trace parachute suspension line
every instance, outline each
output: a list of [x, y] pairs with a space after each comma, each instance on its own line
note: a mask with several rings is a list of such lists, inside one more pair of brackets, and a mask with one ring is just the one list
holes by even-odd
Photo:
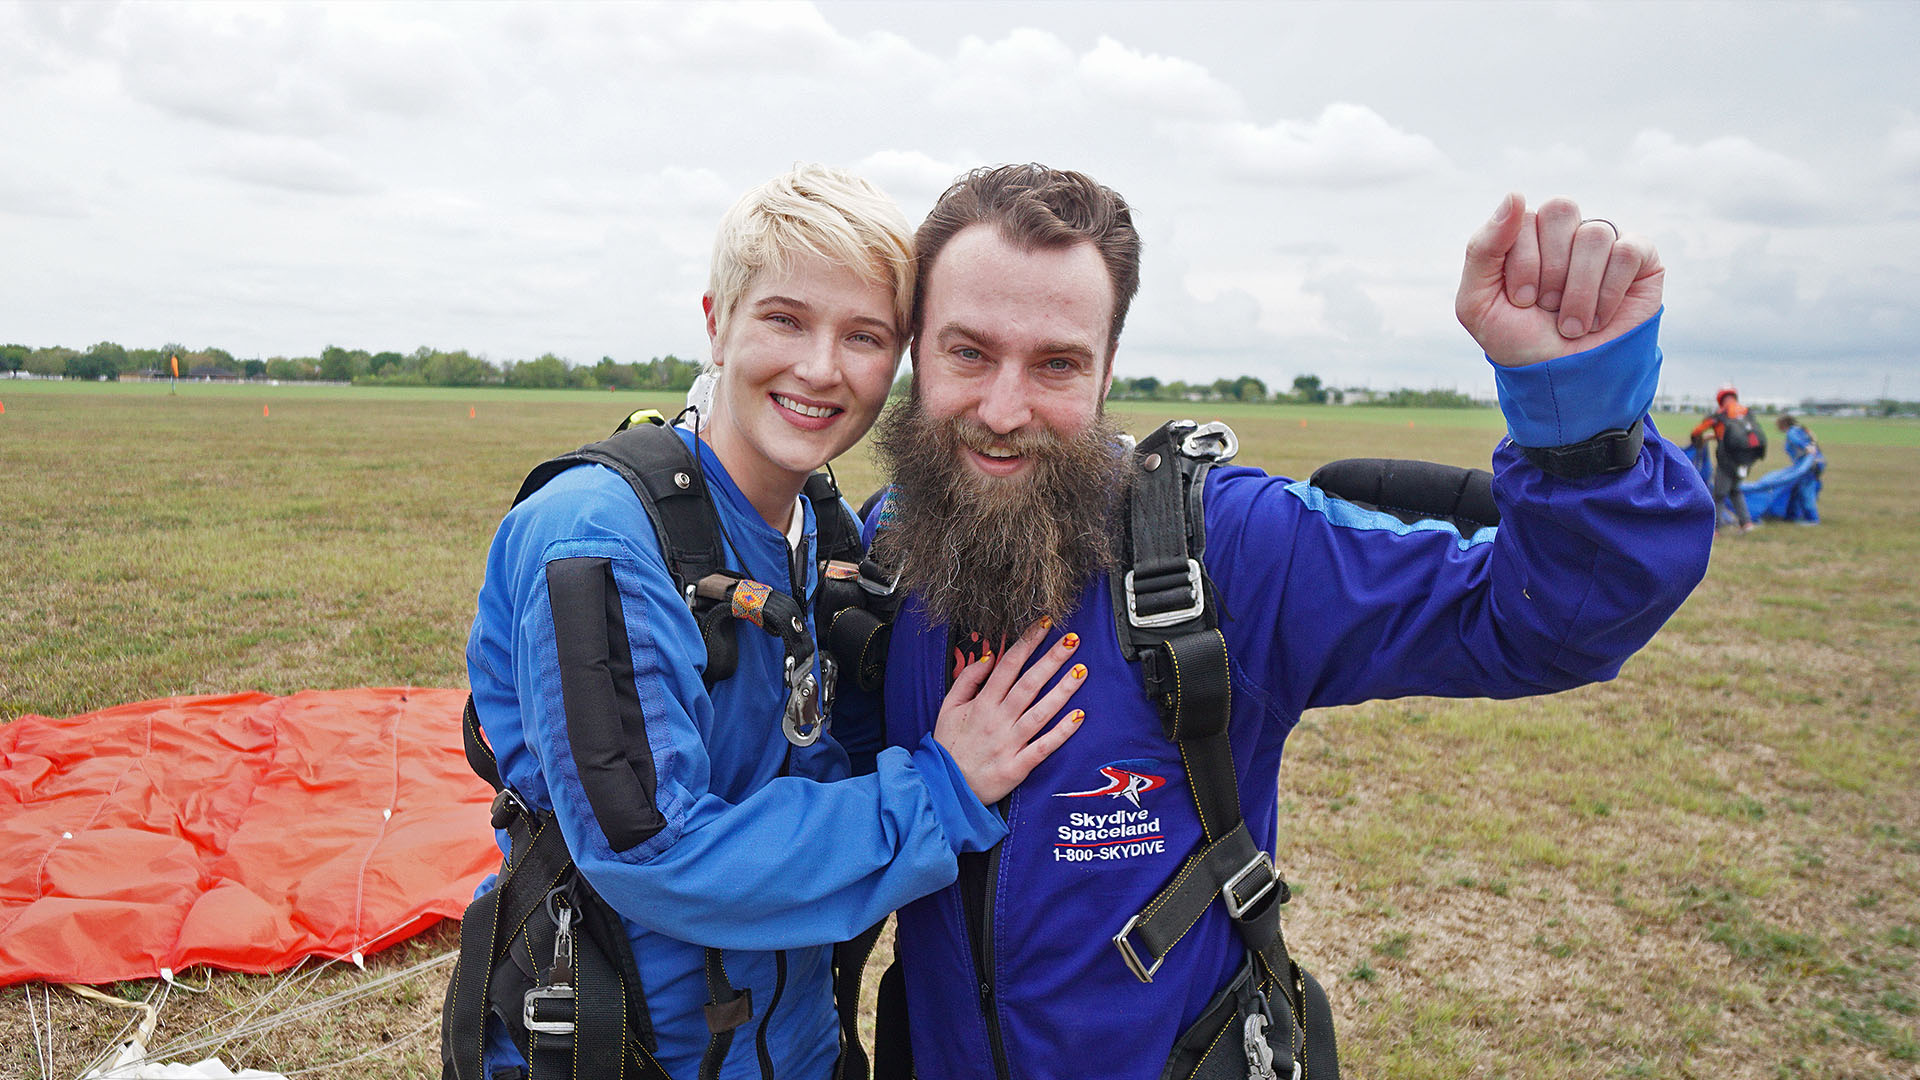
[[458, 957], [458, 950], [452, 950], [421, 962], [356, 984], [346, 989], [292, 1008], [269, 1013], [251, 1020], [222, 1035], [198, 1039], [186, 1039], [150, 1049], [145, 1060], [153, 1061], [204, 1050], [235, 1039], [254, 1036], [284, 1024], [309, 1018], [333, 1008], [379, 992], [387, 986], [439, 968], [450, 966]]
[[[290, 992], [293, 1003], [298, 1003], [329, 966], [338, 960], [329, 960], [295, 976], [299, 965], [284, 977], [274, 979], [266, 992], [257, 996], [236, 1025], [232, 1028], [207, 1051], [206, 1056], [216, 1056], [266, 1007], [267, 1003], [284, 992]], [[244, 1047], [237, 1048], [233, 1055], [237, 1061], [240, 1054], [251, 1052], [258, 1037], [257, 1033]], [[215, 1021], [210, 1020], [195, 1031], [210, 1028]], [[234, 1015], [235, 1010], [229, 1010], [226, 1016]], [[306, 957], [299, 963], [304, 966]]]
[[330, 1071], [341, 1066], [377, 1056], [389, 1054], [406, 1042], [437, 1029], [441, 1022], [440, 1016], [433, 1016], [415, 1028], [377, 1047], [334, 1061], [293, 1070], [280, 1070], [280, 1076], [291, 1077]]
[[24, 988], [34, 1047], [40, 1068], [41, 1075], [51, 1080], [52, 1075], [50, 1058], [53, 1029], [50, 999], [47, 1006], [48, 1019], [46, 1039], [43, 1044], [39, 1019], [34, 1006], [33, 984], [29, 983]]
[[[404, 929], [415, 920], [406, 920], [352, 947], [346, 957], [330, 957], [295, 978], [295, 974], [309, 958], [305, 958], [282, 978], [275, 979], [267, 992], [258, 996], [237, 1025], [222, 1039], [214, 1044], [209, 1056], [225, 1048], [272, 999], [286, 994], [296, 1006], [328, 968], [346, 959], [355, 959], [356, 966], [361, 966], [359, 959], [366, 949]], [[185, 1035], [191, 1036], [207, 1029], [224, 1018], [233, 1016], [238, 1010], [231, 1010], [223, 1017], [214, 1017]], [[257, 1039], [265, 1032], [261, 1029], [244, 1046], [236, 1049], [235, 1054], [251, 1052]]]

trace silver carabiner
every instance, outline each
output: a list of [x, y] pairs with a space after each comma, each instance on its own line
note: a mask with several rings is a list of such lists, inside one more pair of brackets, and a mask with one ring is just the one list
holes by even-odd
[[789, 692], [783, 715], [783, 734], [792, 745], [804, 748], [817, 742], [824, 730], [819, 690], [811, 665], [801, 668], [791, 655], [785, 661], [785, 677]]
[[1260, 1013], [1252, 1013], [1245, 1020], [1242, 1035], [1243, 1049], [1247, 1062], [1248, 1080], [1278, 1080], [1273, 1068], [1274, 1055], [1267, 1038], [1268, 1018]]
[[1181, 443], [1182, 452], [1191, 457], [1212, 459], [1216, 464], [1225, 464], [1237, 455], [1239, 446], [1237, 437], [1230, 427], [1219, 421], [1214, 421], [1198, 426], [1184, 436]]

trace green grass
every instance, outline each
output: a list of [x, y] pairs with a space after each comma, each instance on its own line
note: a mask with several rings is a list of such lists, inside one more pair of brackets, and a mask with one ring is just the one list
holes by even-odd
[[[1288, 910], [1288, 943], [1333, 996], [1349, 1075], [1381, 1077], [1881, 1077], [1916, 1075], [1920, 986], [1920, 602], [1920, 514], [1914, 510], [1920, 424], [1816, 420], [1832, 463], [1821, 528], [1771, 525], [1721, 542], [1702, 588], [1616, 682], [1523, 702], [1403, 700], [1309, 714], [1290, 741], [1283, 773], [1282, 869], [1298, 886]], [[676, 401], [622, 393], [264, 387], [0, 383], [0, 722], [28, 713], [63, 715], [170, 694], [464, 682], [462, 651], [488, 539], [522, 474], [544, 456], [602, 436], [627, 409]], [[1413, 456], [1483, 466], [1501, 427], [1494, 411], [1127, 403], [1115, 409], [1137, 434], [1168, 416], [1226, 417], [1242, 437], [1242, 461], [1297, 477], [1339, 456]], [[374, 1050], [350, 1068], [373, 1078], [427, 1075], [435, 1068], [439, 973], [221, 1054], [246, 1066], [297, 1068]], [[68, 1075], [109, 1044], [126, 1016], [55, 989], [56, 1061]], [[285, 979], [213, 974], [213, 994], [174, 996], [162, 1015], [160, 1041], [249, 1005]], [[0, 990], [0, 1076], [38, 1076], [21, 987]], [[453, 947], [449, 926], [368, 960], [372, 973], [391, 972]], [[860, 451], [836, 467], [848, 492], [863, 495], [877, 479]], [[308, 997], [368, 978], [333, 968]], [[1677, 416], [1657, 418], [1669, 436], [1691, 425]], [[148, 983], [113, 988], [140, 999]]]

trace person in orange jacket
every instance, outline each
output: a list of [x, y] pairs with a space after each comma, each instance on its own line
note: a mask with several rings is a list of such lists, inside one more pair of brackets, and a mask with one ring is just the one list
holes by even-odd
[[1730, 504], [1741, 532], [1751, 531], [1754, 527], [1741, 486], [1751, 465], [1765, 452], [1765, 440], [1746, 406], [1739, 401], [1737, 389], [1730, 385], [1721, 388], [1716, 396], [1717, 410], [1692, 429], [1691, 441], [1698, 446], [1710, 433], [1716, 442], [1716, 465], [1713, 482], [1717, 514], [1720, 503]]

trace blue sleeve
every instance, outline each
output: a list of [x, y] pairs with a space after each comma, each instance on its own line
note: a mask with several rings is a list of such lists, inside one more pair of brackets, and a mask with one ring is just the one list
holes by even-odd
[[[1504, 439], [1494, 455], [1494, 492], [1502, 523], [1467, 537], [1436, 521], [1411, 525], [1324, 495], [1317, 489], [1247, 469], [1215, 470], [1207, 492], [1208, 564], [1228, 608], [1222, 625], [1242, 676], [1292, 716], [1307, 708], [1418, 694], [1504, 698], [1553, 691], [1615, 676], [1624, 660], [1651, 638], [1704, 575], [1713, 529], [1711, 498], [1685, 456], [1647, 424], [1637, 464], [1626, 470], [1573, 481], [1545, 475]], [[1537, 441], [1549, 446], [1587, 437], [1583, 428], [1563, 427]], [[1645, 369], [1625, 363], [1620, 381], [1637, 384]], [[1619, 426], [1619, 415], [1591, 412], [1598, 427]]]
[[1523, 367], [1494, 366], [1500, 405], [1507, 419], [1510, 438], [1526, 447], [1555, 447], [1583, 442], [1606, 430], [1626, 429], [1646, 414], [1655, 395], [1662, 359], [1657, 340], [1661, 313], [1657, 313], [1624, 336], [1590, 350]]
[[[664, 565], [641, 506], [592, 469], [575, 469], [557, 478], [505, 522], [490, 559], [479, 619], [511, 629], [507, 648], [482, 646], [479, 626], [469, 650], [478, 706], [493, 738], [503, 709], [512, 713], [495, 744], [507, 779], [537, 806], [551, 806], [580, 871], [623, 916], [644, 927], [688, 942], [725, 948], [791, 948], [845, 940], [903, 904], [954, 881], [957, 852], [992, 845], [998, 828], [943, 755], [893, 750], [878, 754], [872, 774], [828, 782], [779, 775], [779, 752], [765, 755], [766, 780], [732, 801], [712, 789], [714, 741], [728, 738], [738, 753], [738, 732], [723, 729], [700, 677], [706, 655], [695, 624]], [[664, 824], [637, 842], [615, 843], [622, 826], [597, 814], [569, 737], [547, 569], [556, 559], [606, 559], [623, 623], [654, 781], [651, 798]], [[500, 662], [511, 663], [511, 686], [500, 679]]]

